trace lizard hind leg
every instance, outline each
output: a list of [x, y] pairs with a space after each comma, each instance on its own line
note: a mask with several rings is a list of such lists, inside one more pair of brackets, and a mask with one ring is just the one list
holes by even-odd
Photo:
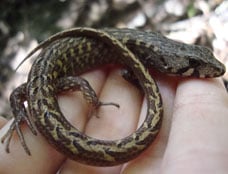
[[92, 109], [90, 113], [90, 114], [95, 111], [101, 106], [114, 106], [118, 108], [120, 107], [119, 104], [111, 102], [103, 102], [98, 99], [98, 97], [93, 89], [90, 85], [88, 81], [80, 77], [73, 76], [69, 76], [67, 77], [63, 77], [57, 80], [57, 88], [58, 92], [67, 91], [74, 91], [78, 90], [82, 92], [85, 99], [88, 103], [92, 105]]
[[6, 144], [5, 149], [8, 154], [10, 152], [9, 147], [12, 137], [15, 130], [19, 137], [19, 139], [25, 151], [28, 155], [31, 155], [30, 151], [26, 143], [20, 126], [21, 126], [22, 122], [24, 122], [25, 121], [34, 135], [37, 135], [37, 133], [26, 110], [24, 103], [26, 100], [26, 88], [27, 84], [25, 83], [24, 83], [13, 91], [10, 96], [10, 102], [14, 118], [13, 122], [11, 123], [10, 127], [6, 133], [5, 133], [1, 139], [2, 144], [3, 143], [5, 142]]

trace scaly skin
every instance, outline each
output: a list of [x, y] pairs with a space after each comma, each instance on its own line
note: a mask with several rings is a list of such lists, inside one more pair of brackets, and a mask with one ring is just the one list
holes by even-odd
[[[161, 125], [162, 115], [162, 101], [156, 84], [144, 66], [148, 68], [152, 67], [164, 73], [182, 76], [207, 77], [216, 77], [222, 75], [225, 71], [224, 65], [217, 61], [209, 50], [203, 47], [185, 44], [168, 39], [157, 33], [126, 29], [110, 29], [98, 30], [86, 28], [76, 28], [61, 32], [51, 37], [36, 47], [25, 59], [29, 58], [33, 53], [42, 48], [43, 50], [34, 62], [29, 74], [28, 81], [12, 93], [11, 104], [14, 110], [15, 120], [7, 134], [3, 137], [3, 141], [8, 138], [6, 149], [9, 151], [8, 146], [12, 133], [22, 119], [27, 118], [23, 104], [24, 101], [28, 101], [29, 111], [34, 120], [38, 129], [56, 149], [72, 159], [86, 164], [100, 166], [111, 166], [126, 162], [136, 157], [150, 145], [158, 133]], [[146, 97], [148, 106], [146, 118], [140, 128], [136, 130], [133, 134], [120, 140], [110, 141], [100, 140], [84, 135], [67, 121], [61, 112], [57, 100], [57, 93], [63, 90], [81, 90], [87, 100], [96, 107], [106, 104], [99, 101], [89, 84], [83, 79], [76, 76], [90, 69], [110, 63], [125, 65], [136, 77]], [[30, 152], [24, 141], [22, 131], [18, 131], [23, 147], [29, 155]], [[30, 120], [26, 119], [32, 131], [36, 133], [30, 122]], [[16, 113], [22, 110], [22, 113], [20, 117]]]

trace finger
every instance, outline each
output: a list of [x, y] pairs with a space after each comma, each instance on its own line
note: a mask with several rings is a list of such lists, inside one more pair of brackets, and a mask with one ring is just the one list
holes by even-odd
[[[6, 153], [5, 148], [5, 144], [0, 143], [0, 157], [1, 155], [0, 164], [0, 173], [6, 173], [4, 174], [11, 173], [23, 173], [28, 172], [37, 174], [43, 171], [45, 171], [53, 173], [52, 167], [53, 167], [51, 162], [49, 167], [46, 167], [47, 162], [45, 165], [42, 160], [46, 161], [50, 160], [49, 156], [55, 155], [55, 150], [53, 149], [45, 146], [45, 141], [42, 136], [38, 135], [39, 136], [34, 136], [28, 128], [27, 126], [23, 125], [21, 127], [26, 143], [30, 150], [32, 154], [31, 156], [27, 155], [22, 147], [18, 137], [17, 134], [14, 134], [10, 143], [10, 153]], [[0, 131], [0, 137], [2, 137], [6, 132], [9, 128], [11, 123], [13, 123], [11, 119]], [[45, 150], [41, 149], [41, 151], [37, 151], [40, 147], [44, 147]], [[53, 162], [59, 162], [54, 160], [53, 158]], [[47, 151], [48, 151], [47, 153], [43, 153]], [[47, 150], [49, 148], [49, 151]]]
[[[58, 152], [39, 134], [38, 136], [34, 136], [26, 125], [22, 125], [22, 130], [25, 137], [26, 142], [31, 151], [32, 155], [28, 156], [24, 151], [21, 145], [17, 136], [15, 135], [10, 145], [11, 153], [7, 154], [5, 151], [5, 148], [3, 144], [0, 144], [0, 153], [1, 157], [0, 162], [0, 173], [55, 173], [59, 168], [65, 159], [66, 157]], [[64, 115], [71, 123], [72, 119], [76, 124], [75, 124], [80, 130], [84, 129], [85, 122], [86, 118], [81, 118], [86, 115], [87, 111], [87, 105], [81, 95], [77, 93], [72, 95], [62, 95], [59, 99], [59, 103]], [[91, 84], [98, 92], [105, 78], [104, 72], [98, 70], [91, 73], [85, 74], [83, 77], [87, 78], [91, 83]], [[5, 130], [9, 128], [10, 123], [5, 125], [5, 126], [0, 132], [0, 138], [5, 131]]]
[[[154, 72], [152, 76], [154, 76], [159, 88], [160, 94], [161, 92], [163, 103], [163, 109], [164, 109], [161, 129], [157, 137], [150, 147], [137, 158], [131, 162], [126, 166], [122, 172], [124, 174], [135, 174], [139, 173], [144, 174], [149, 174], [151, 173], [156, 174], [160, 173], [160, 168], [166, 146], [169, 133], [170, 129], [170, 120], [172, 119], [172, 115], [173, 105], [175, 94], [177, 80], [178, 79], [174, 77], [170, 77], [160, 74], [154, 74]], [[147, 107], [144, 99], [144, 104], [141, 112], [139, 126], [144, 120]]]
[[163, 173], [192, 173], [196, 174], [205, 173], [215, 173], [215, 171], [219, 173], [225, 173], [228, 171], [228, 167], [226, 162], [228, 158], [226, 154], [228, 143], [228, 116], [228, 96], [224, 88], [224, 87], [218, 79], [203, 80], [195, 79], [190, 79], [186, 80], [183, 80], [179, 85], [177, 89], [176, 99], [171, 131], [168, 145], [163, 163], [162, 170]]
[[[98, 114], [99, 118], [92, 116], [87, 125], [86, 130], [86, 134], [95, 138], [109, 140], [111, 140], [123, 138], [130, 134], [136, 129], [139, 117], [142, 102], [142, 98], [141, 94], [138, 89], [128, 82], [121, 77], [119, 70], [116, 70], [111, 72], [104, 86], [100, 95], [100, 100], [106, 102], [114, 102], [119, 104], [120, 108], [118, 109], [114, 107], [108, 106], [103, 106], [99, 108]], [[107, 173], [119, 173], [121, 169], [121, 166], [117, 166], [105, 168], [99, 167], [89, 167], [85, 165], [82, 165], [72, 161], [69, 161], [64, 165], [62, 173], [75, 172], [86, 174], [87, 173], [100, 173], [98, 174]]]

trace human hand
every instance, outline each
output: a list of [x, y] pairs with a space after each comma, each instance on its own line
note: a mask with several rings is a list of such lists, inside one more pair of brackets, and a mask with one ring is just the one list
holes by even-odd
[[[26, 142], [31, 151], [32, 155], [28, 156], [24, 151], [17, 136], [14, 136], [10, 146], [10, 154], [5, 153], [5, 144], [0, 144], [0, 173], [5, 174], [19, 173], [44, 174], [56, 173], [59, 169], [61, 174], [77, 173], [84, 174], [89, 173], [130, 174], [139, 173], [143, 174], [154, 173], [170, 174], [175, 173], [195, 174], [200, 173], [226, 173], [228, 169], [227, 161], [228, 157], [226, 153], [228, 145], [228, 95], [219, 79], [180, 79], [159, 74], [155, 75], [162, 95], [164, 108], [163, 124], [160, 133], [156, 139], [147, 150], [134, 160], [126, 164], [112, 167], [93, 167], [85, 165], [69, 160], [63, 155], [54, 150], [41, 135], [34, 136], [26, 125], [22, 125], [22, 127]], [[59, 97], [59, 103], [62, 110], [67, 119], [79, 129], [86, 132], [86, 134], [99, 139], [117, 139], [125, 137], [134, 131], [143, 121], [146, 111], [146, 103], [143, 99], [139, 90], [122, 78], [118, 70], [111, 71], [108, 75], [103, 71], [97, 70], [86, 74], [82, 76], [89, 80], [91, 85], [100, 96], [101, 101], [108, 102], [114, 102], [120, 105], [119, 109], [109, 106], [102, 106], [97, 113], [99, 118], [93, 116], [88, 120], [89, 107], [83, 98], [81, 94], [75, 93], [64, 94]], [[7, 122], [1, 118], [0, 123], [1, 128], [0, 133], [0, 138], [9, 127], [10, 121], [3, 128], [3, 125]]]

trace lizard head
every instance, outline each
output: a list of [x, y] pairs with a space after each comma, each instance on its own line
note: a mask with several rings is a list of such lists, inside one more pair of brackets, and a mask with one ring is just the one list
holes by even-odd
[[168, 38], [169, 42], [165, 42], [156, 48], [152, 48], [157, 56], [158, 56], [160, 61], [156, 63], [156, 66], [160, 67], [161, 72], [166, 72], [170, 74], [178, 74], [184, 76], [188, 76], [204, 78], [217, 77], [222, 75], [226, 72], [225, 67], [220, 61], [215, 58], [212, 52], [212, 51], [205, 47], [196, 45], [190, 45], [170, 40]]
[[[184, 45], [178, 49], [176, 53], [178, 58], [179, 57], [183, 57], [183, 67], [178, 68], [178, 73], [187, 76], [191, 76], [205, 78], [216, 77], [220, 76], [224, 74], [226, 70], [224, 65], [214, 57], [212, 51], [207, 48], [202, 46], [192, 45], [187, 45], [187, 47]], [[184, 68], [184, 65], [188, 65], [186, 66]]]

